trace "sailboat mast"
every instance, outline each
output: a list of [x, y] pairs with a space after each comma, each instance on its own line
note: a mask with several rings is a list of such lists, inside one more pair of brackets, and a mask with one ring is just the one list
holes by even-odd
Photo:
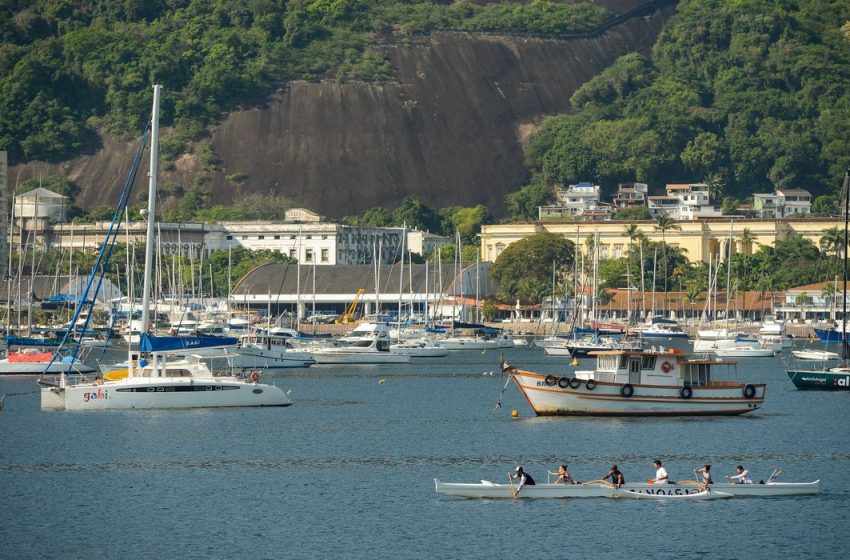
[[845, 362], [850, 356], [850, 346], [847, 339], [847, 293], [848, 271], [848, 220], [850, 217], [850, 169], [845, 173], [844, 188], [844, 237], [842, 241], [843, 251], [843, 311], [841, 341], [842, 341], [842, 350], [841, 357]]
[[154, 94], [153, 99], [150, 158], [148, 207], [144, 272], [142, 306], [142, 332], [148, 333], [149, 310], [154, 249], [154, 229], [156, 202], [157, 170], [158, 160], [159, 132], [159, 109], [161, 85], [153, 85]]

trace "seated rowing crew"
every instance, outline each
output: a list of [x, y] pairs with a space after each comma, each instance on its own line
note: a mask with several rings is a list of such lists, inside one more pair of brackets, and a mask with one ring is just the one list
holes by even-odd
[[548, 472], [548, 474], [558, 476], [554, 483], [556, 484], [560, 483], [567, 484], [577, 484], [577, 481], [574, 480], [568, 471], [568, 464], [564, 464], [559, 467], [558, 472]]
[[620, 488], [625, 482], [623, 474], [618, 470], [618, 467], [615, 463], [609, 470], [607, 474], [600, 479], [605, 480], [610, 479], [611, 484], [615, 486], [616, 488]]
[[706, 485], [713, 484], [713, 480], [710, 473], [711, 466], [707, 464], [702, 467], [698, 468], [693, 471], [696, 475], [702, 475], [703, 480], [703, 484]]
[[748, 470], [744, 469], [743, 465], [738, 465], [736, 468], [737, 474], [732, 476], [726, 475], [725, 478], [734, 481], [735, 484], [753, 484], [753, 481], [750, 475]]
[[653, 484], [669, 484], [669, 477], [666, 469], [662, 466], [662, 462], [657, 458], [653, 463], [656, 470], [655, 478], [652, 481]]
[[518, 466], [515, 471], [515, 473], [509, 473], [509, 477], [512, 479], [514, 478], [518, 479], [519, 483], [516, 492], [513, 494], [518, 495], [520, 491], [524, 486], [528, 486], [535, 485], [535, 482], [532, 476], [526, 473], [525, 473], [522, 467]]

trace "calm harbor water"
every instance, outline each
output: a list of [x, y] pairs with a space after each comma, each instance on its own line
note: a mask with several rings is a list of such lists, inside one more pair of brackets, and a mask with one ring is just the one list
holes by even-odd
[[[294, 405], [286, 408], [85, 413], [41, 412], [37, 393], [9, 397], [0, 418], [0, 558], [558, 558], [562, 557], [733, 558], [840, 557], [850, 548], [850, 492], [844, 482], [850, 469], [850, 393], [797, 392], [786, 377], [780, 359], [740, 359], [737, 373], [744, 379], [768, 382], [766, 407], [757, 414], [732, 418], [605, 419], [535, 418], [512, 383], [504, 394], [501, 411], [491, 414], [505, 380], [498, 373], [498, 353], [457, 353], [448, 361], [418, 361], [406, 366], [339, 367], [319, 366], [264, 377], [293, 392]], [[717, 479], [742, 462], [758, 478], [766, 479], [774, 467], [784, 467], [786, 481], [823, 480], [822, 494], [814, 497], [727, 500], [683, 503], [602, 500], [467, 500], [436, 495], [432, 478], [450, 481], [506, 480], [508, 472], [520, 463], [541, 482], [564, 460], [579, 480], [597, 479], [615, 461], [629, 481], [650, 478], [653, 458], [662, 458], [673, 479], [689, 479], [693, 468], [709, 461]], [[519, 349], [505, 352], [510, 363], [557, 374], [571, 371], [566, 361]], [[0, 394], [35, 390], [31, 378], [0, 378]]]

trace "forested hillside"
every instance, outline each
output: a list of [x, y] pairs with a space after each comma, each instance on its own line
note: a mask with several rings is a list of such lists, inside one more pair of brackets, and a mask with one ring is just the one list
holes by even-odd
[[572, 113], [550, 119], [534, 136], [529, 147], [531, 166], [549, 181], [566, 182], [582, 179], [599, 181], [610, 193], [617, 182], [638, 179], [658, 189], [666, 182], [707, 180], [717, 193], [739, 197], [780, 187], [805, 188], [818, 195], [840, 188], [841, 178], [850, 161], [850, 40], [840, 29], [850, 18], [850, 3], [845, 1], [807, 0], [687, 0], [678, 3], [676, 15], [667, 22], [649, 57], [629, 53], [571, 95]]
[[[689, 0], [651, 3], [651, 10], [620, 22], [615, 16], [643, 4], [638, 0], [496, 2], [393, 0], [0, 0], [0, 148], [9, 150], [15, 180], [62, 174], [81, 188], [76, 203], [88, 210], [109, 200], [120, 182], [135, 138], [149, 115], [151, 83], [164, 84], [162, 157], [165, 206], [189, 218], [212, 204], [230, 204], [247, 194], [279, 195], [337, 218], [376, 206], [396, 207], [409, 196], [420, 195], [432, 208], [486, 204], [496, 219], [505, 213], [504, 196], [530, 182], [536, 194], [555, 182], [597, 181], [609, 195], [619, 181], [642, 180], [656, 193], [668, 182], [708, 180], [717, 193], [740, 198], [782, 186], [807, 188], [817, 195], [836, 188], [850, 159], [850, 48], [841, 28], [850, 18], [850, 3], [833, 0]], [[518, 216], [533, 213], [533, 195], [509, 198], [507, 208]]]

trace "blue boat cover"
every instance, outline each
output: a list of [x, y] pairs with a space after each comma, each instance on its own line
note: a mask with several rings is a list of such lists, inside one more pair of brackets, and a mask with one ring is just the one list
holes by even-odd
[[140, 350], [146, 352], [169, 352], [221, 347], [234, 346], [238, 344], [238, 339], [234, 337], [218, 337], [214, 336], [200, 337], [182, 337], [168, 336], [158, 337], [144, 333], [141, 335]]
[[46, 339], [12, 336], [6, 336], [6, 342], [7, 346], [25, 346], [48, 347], [58, 347], [61, 342], [61, 338]]

